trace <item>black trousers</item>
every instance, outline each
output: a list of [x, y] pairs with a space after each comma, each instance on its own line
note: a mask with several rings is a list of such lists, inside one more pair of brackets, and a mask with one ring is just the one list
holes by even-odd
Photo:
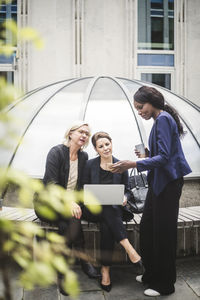
[[177, 224], [179, 205], [179, 200], [181, 195], [183, 184], [183, 178], [180, 178], [169, 183], [161, 193], [157, 196], [155, 196], [150, 185], [146, 200], [145, 206], [140, 225], [140, 244], [142, 260], [145, 268], [145, 272], [143, 276], [143, 281], [149, 285], [149, 288], [153, 289], [164, 295], [170, 294], [175, 291], [174, 284], [176, 280], [176, 267], [175, 262], [176, 256], [177, 234]]
[[[102, 212], [99, 214], [93, 214], [83, 205], [81, 205], [82, 213], [82, 219], [91, 222], [99, 223], [100, 227], [100, 261], [102, 265], [106, 266], [110, 266], [112, 263], [112, 258], [115, 242], [119, 243], [123, 239], [127, 238], [127, 234], [126, 229], [123, 223], [122, 216], [122, 211], [119, 206], [113, 205], [114, 206], [108, 205], [102, 207]], [[56, 220], [51, 222], [47, 219], [43, 217], [38, 213], [37, 209], [37, 205], [35, 205], [35, 210], [36, 214], [42, 221], [50, 223], [54, 225], [58, 226], [58, 233], [66, 238], [68, 247], [73, 247], [79, 251], [84, 251], [85, 247], [84, 235], [81, 223], [81, 219], [77, 219], [73, 217], [69, 218], [65, 218], [61, 215], [58, 215]]]
[[73, 246], [76, 250], [80, 251], [84, 251], [85, 247], [85, 244], [83, 231], [80, 218], [79, 220], [73, 217], [68, 218], [58, 214], [56, 219], [52, 221], [51, 221], [39, 214], [38, 210], [37, 209], [37, 202], [34, 203], [35, 212], [39, 219], [42, 221], [49, 223], [58, 227], [58, 234], [65, 237], [67, 246], [71, 248]]
[[81, 208], [83, 213], [82, 218], [90, 222], [98, 222], [100, 226], [100, 261], [102, 265], [106, 266], [110, 266], [112, 263], [112, 258], [115, 242], [119, 243], [123, 239], [127, 238], [127, 234], [126, 229], [123, 223], [122, 216], [122, 211], [119, 206], [113, 205], [106, 205], [102, 207], [102, 211], [99, 215], [92, 214], [85, 206]]

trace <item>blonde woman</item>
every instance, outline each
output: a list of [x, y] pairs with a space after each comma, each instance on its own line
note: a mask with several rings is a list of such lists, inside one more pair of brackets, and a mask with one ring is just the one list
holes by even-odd
[[[88, 159], [88, 154], [83, 149], [89, 144], [90, 130], [89, 125], [83, 121], [78, 121], [70, 126], [66, 132], [64, 142], [51, 148], [47, 156], [45, 172], [43, 180], [44, 184], [53, 183], [61, 186], [69, 190], [80, 190], [82, 187], [82, 178], [83, 172], [86, 162]], [[84, 238], [81, 223], [82, 210], [80, 206], [75, 202], [72, 207], [72, 218], [65, 218], [62, 216], [58, 216], [57, 221], [55, 222], [59, 229], [59, 233], [67, 238], [68, 244], [69, 247], [74, 246], [77, 250], [84, 251]], [[83, 260], [80, 260], [82, 269], [90, 278], [95, 278], [99, 276], [95, 268], [89, 263]], [[37, 206], [35, 206], [36, 213], [40, 219], [46, 221], [37, 211]], [[60, 291], [64, 294], [62, 287], [60, 287]]]

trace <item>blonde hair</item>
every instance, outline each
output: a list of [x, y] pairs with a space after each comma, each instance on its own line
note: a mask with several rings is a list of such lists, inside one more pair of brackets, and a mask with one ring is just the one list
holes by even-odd
[[[66, 131], [64, 135], [64, 139], [63, 144], [67, 146], [69, 146], [70, 138], [70, 136], [71, 132], [72, 132], [78, 129], [83, 126], [88, 126], [89, 132], [89, 137], [91, 136], [91, 130], [89, 124], [87, 122], [79, 120], [80, 121], [76, 121], [72, 124], [71, 125]], [[80, 148], [82, 149], [88, 146], [89, 142], [89, 138], [88, 140], [87, 143], [82, 147]]]

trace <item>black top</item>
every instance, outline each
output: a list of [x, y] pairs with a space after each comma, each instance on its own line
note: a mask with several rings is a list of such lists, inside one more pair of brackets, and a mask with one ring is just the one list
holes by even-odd
[[113, 184], [113, 173], [109, 171], [105, 170], [100, 167], [100, 184]]

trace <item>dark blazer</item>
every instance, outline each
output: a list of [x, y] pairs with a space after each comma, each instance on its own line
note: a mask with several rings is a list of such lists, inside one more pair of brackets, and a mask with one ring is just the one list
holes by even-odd
[[[100, 157], [96, 157], [96, 158], [88, 160], [86, 163], [86, 164], [84, 171], [83, 180], [83, 184], [99, 184], [100, 182]], [[129, 182], [128, 170], [122, 173], [123, 174], [115, 173], [113, 175], [113, 184], [124, 184], [125, 186], [125, 194], [129, 200], [130, 195]], [[118, 158], [113, 157], [113, 161], [114, 163], [120, 160], [116, 159]]]
[[[65, 188], [67, 187], [68, 178], [69, 174], [69, 147], [65, 146], [64, 144], [60, 144], [51, 148], [47, 156], [45, 173], [44, 176], [43, 180], [44, 184], [53, 183], [57, 184]], [[83, 170], [85, 166], [85, 164], [88, 159], [88, 155], [86, 152], [82, 151], [78, 151], [78, 176], [76, 189], [79, 190], [82, 188], [82, 180]]]
[[185, 158], [182, 148], [179, 136], [177, 125], [173, 117], [167, 112], [163, 111], [156, 119], [152, 128], [149, 138], [149, 149], [150, 151], [149, 158], [143, 160], [137, 161], [137, 167], [138, 171], [148, 170], [148, 178], [155, 194], [155, 195], [159, 195], [170, 181], [174, 180], [189, 174], [191, 170]]

